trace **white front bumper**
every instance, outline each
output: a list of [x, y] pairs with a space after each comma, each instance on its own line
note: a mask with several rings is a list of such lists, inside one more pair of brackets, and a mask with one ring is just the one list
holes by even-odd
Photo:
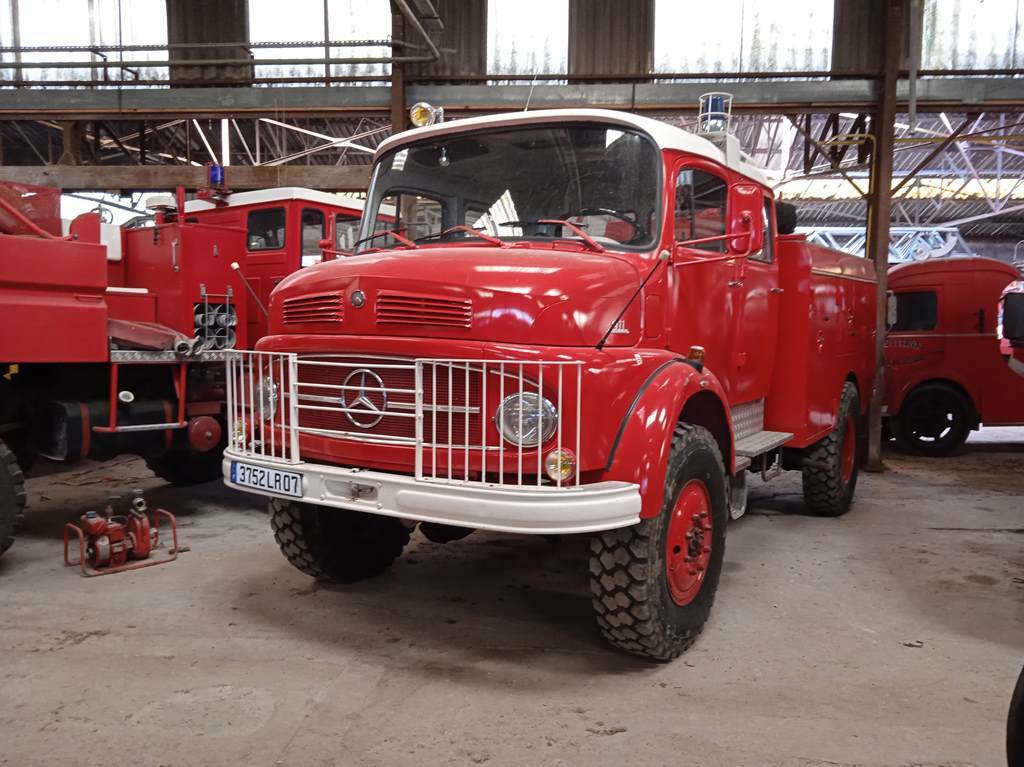
[[417, 480], [410, 476], [367, 470], [301, 462], [292, 464], [248, 456], [228, 449], [224, 453], [223, 470], [225, 484], [240, 490], [276, 497], [288, 497], [235, 484], [231, 480], [231, 461], [297, 473], [302, 477], [302, 497], [293, 500], [317, 505], [368, 512], [388, 516], [480, 529], [529, 534], [558, 534], [585, 533], [625, 527], [639, 522], [641, 503], [638, 485], [624, 482], [603, 482], [564, 488], [500, 485], [476, 483], [452, 483], [436, 480]]

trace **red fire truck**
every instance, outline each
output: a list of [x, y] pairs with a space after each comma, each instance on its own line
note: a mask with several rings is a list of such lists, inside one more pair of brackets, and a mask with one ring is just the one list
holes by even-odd
[[982, 257], [951, 257], [902, 264], [889, 269], [890, 325], [886, 343], [887, 373], [887, 409], [891, 431], [902, 446], [927, 455], [948, 455], [961, 447], [971, 431], [983, 424], [988, 426], [1024, 424], [1024, 381], [1006, 365], [997, 334], [996, 308], [1001, 293], [1011, 281], [1021, 279], [1018, 269], [1004, 262]]
[[287, 189], [220, 195], [186, 204], [184, 221], [178, 214], [185, 195], [151, 200], [154, 216], [122, 228], [104, 224], [96, 213], [83, 215], [62, 227], [59, 190], [2, 183], [0, 194], [0, 359], [0, 554], [9, 547], [25, 505], [24, 474], [38, 455], [61, 461], [138, 452], [158, 475], [176, 484], [208, 481], [219, 475], [225, 406], [224, 351], [250, 347], [265, 329], [262, 307], [276, 282], [320, 255], [320, 240], [350, 242], [352, 219], [359, 219], [361, 202], [309, 190]]
[[611, 644], [652, 659], [670, 660], [692, 642], [708, 618], [721, 570], [727, 520], [744, 513], [748, 472], [770, 478], [786, 469], [802, 469], [808, 511], [833, 517], [848, 510], [857, 480], [862, 417], [873, 370], [875, 279], [869, 262], [809, 244], [799, 235], [779, 233], [777, 206], [762, 175], [725, 135], [718, 143], [655, 120], [605, 110], [554, 110], [468, 119], [402, 132], [379, 148], [356, 254], [285, 278], [270, 297], [269, 333], [252, 352], [229, 355], [229, 440], [223, 466], [228, 485], [268, 496], [275, 539], [292, 565], [317, 578], [347, 582], [381, 571], [399, 555], [416, 525], [430, 540], [450, 541], [477, 529], [536, 534], [590, 533], [593, 603], [601, 629]]

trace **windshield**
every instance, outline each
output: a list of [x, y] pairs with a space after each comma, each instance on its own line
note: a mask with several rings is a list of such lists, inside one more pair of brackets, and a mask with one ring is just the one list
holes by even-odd
[[447, 230], [460, 225], [506, 240], [528, 239], [579, 238], [568, 226], [539, 222], [552, 219], [569, 221], [606, 247], [633, 249], [652, 248], [657, 231], [660, 171], [659, 154], [653, 142], [641, 133], [621, 126], [578, 125], [574, 126], [532, 126], [444, 136], [412, 144], [383, 157], [375, 169], [362, 226], [360, 251], [395, 245], [394, 238], [372, 236], [387, 229], [412, 240], [425, 242], [474, 238], [472, 232]]

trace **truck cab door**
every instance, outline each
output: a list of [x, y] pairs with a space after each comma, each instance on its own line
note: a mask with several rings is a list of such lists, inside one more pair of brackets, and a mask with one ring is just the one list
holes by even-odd
[[[735, 405], [764, 398], [769, 391], [778, 341], [781, 293], [775, 247], [775, 215], [773, 201], [756, 184], [740, 183], [730, 189], [730, 231], [740, 233], [752, 228], [761, 235], [761, 248], [746, 258], [737, 260], [735, 276], [728, 287], [738, 295], [731, 363], [732, 390], [729, 397]], [[747, 243], [736, 240], [733, 250], [741, 254], [747, 250]], [[744, 220], [747, 214], [750, 222]]]

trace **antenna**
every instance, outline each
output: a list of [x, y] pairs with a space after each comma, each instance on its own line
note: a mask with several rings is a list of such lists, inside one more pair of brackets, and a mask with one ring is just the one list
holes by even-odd
[[535, 70], [532, 78], [527, 100], [523, 111], [528, 111], [534, 90], [536, 82], [537, 76], [537, 71]]

